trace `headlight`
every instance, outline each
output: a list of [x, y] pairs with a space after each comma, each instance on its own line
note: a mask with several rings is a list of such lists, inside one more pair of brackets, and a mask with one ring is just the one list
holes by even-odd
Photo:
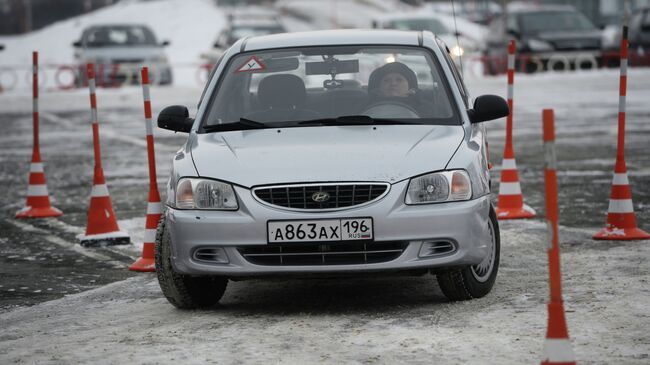
[[528, 43], [529, 48], [533, 51], [550, 51], [554, 50], [553, 46], [549, 43], [548, 42], [536, 39], [530, 39], [529, 38]]
[[457, 58], [463, 56], [464, 52], [464, 49], [461, 47], [457, 45], [454, 45], [450, 51], [451, 56], [455, 58]]
[[453, 201], [469, 200], [472, 195], [470, 179], [468, 173], [462, 170], [455, 170], [428, 174], [412, 178], [409, 184], [405, 200], [405, 203], [409, 205], [435, 203]]
[[218, 181], [213, 180], [190, 178], [183, 178], [178, 181], [175, 196], [175, 206], [179, 209], [196, 209], [219, 210], [238, 210], [237, 200], [232, 185]]

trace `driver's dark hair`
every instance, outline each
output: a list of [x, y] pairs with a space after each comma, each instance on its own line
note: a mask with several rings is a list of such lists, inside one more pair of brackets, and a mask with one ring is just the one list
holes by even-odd
[[417, 77], [414, 71], [404, 64], [400, 62], [392, 62], [384, 65], [374, 70], [371, 74], [369, 78], [368, 85], [368, 90], [378, 90], [382, 79], [387, 75], [391, 73], [396, 73], [400, 74], [405, 77], [409, 85], [409, 89], [416, 90], [418, 89]]

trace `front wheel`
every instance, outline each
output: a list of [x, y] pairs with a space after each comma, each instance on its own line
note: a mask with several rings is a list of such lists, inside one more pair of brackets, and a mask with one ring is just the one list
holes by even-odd
[[496, 213], [492, 205], [490, 208], [488, 224], [489, 236], [487, 244], [487, 254], [483, 261], [478, 264], [459, 269], [455, 269], [437, 274], [437, 280], [444, 295], [450, 300], [455, 301], [466, 300], [483, 297], [490, 292], [495, 282], [499, 266], [500, 248], [500, 235]]
[[163, 214], [158, 226], [155, 243], [155, 265], [159, 284], [164, 295], [171, 304], [180, 309], [190, 309], [207, 307], [215, 305], [221, 298], [226, 290], [228, 279], [216, 276], [195, 276], [185, 275], [175, 272], [171, 260], [171, 239], [168, 227], [166, 225], [165, 217]]

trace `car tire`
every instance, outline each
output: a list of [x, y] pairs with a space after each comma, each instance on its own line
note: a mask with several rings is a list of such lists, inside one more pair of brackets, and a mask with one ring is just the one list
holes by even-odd
[[500, 249], [500, 237], [498, 223], [494, 208], [490, 206], [489, 219], [488, 223], [491, 236], [491, 247], [486, 258], [480, 264], [438, 273], [437, 278], [438, 283], [444, 295], [451, 301], [459, 301], [482, 297], [488, 294], [491, 290], [496, 279], [499, 265]]
[[176, 272], [173, 267], [171, 260], [171, 239], [169, 230], [166, 226], [166, 220], [164, 214], [159, 221], [156, 235], [155, 246], [155, 261], [156, 271], [160, 287], [164, 295], [171, 304], [180, 309], [191, 309], [209, 307], [218, 303], [225, 291], [228, 282], [227, 278], [216, 276], [198, 276], [184, 275]]

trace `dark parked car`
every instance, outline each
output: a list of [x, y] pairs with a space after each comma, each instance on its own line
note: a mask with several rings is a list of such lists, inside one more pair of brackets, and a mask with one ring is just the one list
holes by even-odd
[[529, 72], [541, 71], [549, 69], [560, 70], [577, 68], [597, 68], [601, 55], [602, 32], [588, 18], [571, 6], [535, 6], [513, 10], [508, 13], [507, 20], [503, 17], [496, 18], [490, 25], [487, 40], [487, 72], [493, 74], [505, 71], [507, 46], [510, 39], [514, 39], [517, 44], [517, 51], [518, 57], [517, 68]]

